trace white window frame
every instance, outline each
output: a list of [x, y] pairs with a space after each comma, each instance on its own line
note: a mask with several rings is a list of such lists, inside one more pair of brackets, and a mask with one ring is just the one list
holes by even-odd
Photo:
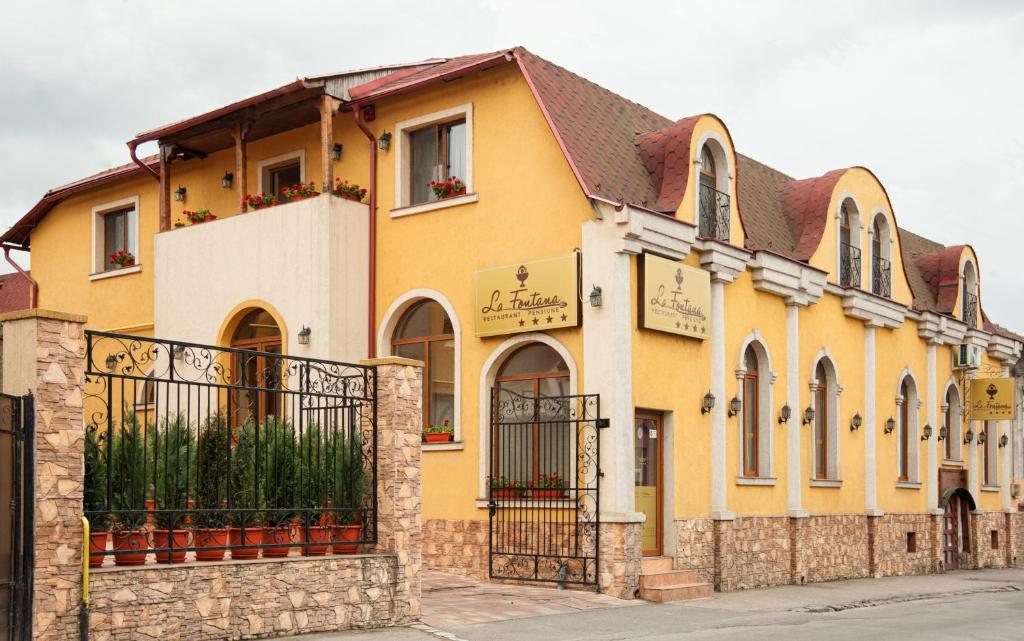
[[810, 487], [841, 487], [840, 438], [840, 398], [844, 388], [840, 381], [839, 371], [835, 359], [828, 348], [824, 348], [816, 355], [811, 364], [809, 385], [810, 397], [810, 405], [814, 408], [816, 418], [819, 411], [816, 401], [816, 388], [821, 382], [814, 377], [819, 363], [825, 360], [826, 378], [825, 385], [828, 404], [828, 412], [826, 419], [828, 445], [827, 478], [819, 479], [814, 476], [817, 465], [816, 455], [817, 449], [814, 442], [812, 423], [810, 441], [811, 450]]
[[865, 283], [864, 275], [865, 269], [864, 251], [862, 241], [864, 226], [861, 216], [860, 206], [853, 194], [846, 192], [838, 200], [839, 204], [834, 216], [836, 224], [835, 231], [836, 260], [837, 270], [834, 280], [837, 285], [843, 286], [842, 281], [842, 240], [841, 236], [842, 230], [843, 207], [848, 201], [852, 203], [850, 227], [850, 245], [854, 247], [860, 251], [860, 268], [859, 289], [871, 291], [871, 286], [864, 287]]
[[[907, 414], [909, 423], [907, 427], [908, 433], [908, 476], [906, 480], [899, 480], [900, 462], [902, 454], [899, 432], [901, 418], [897, 418], [897, 425], [895, 433], [896, 439], [895, 447], [896, 451], [895, 472], [897, 487], [915, 489], [919, 489], [921, 485], [920, 472], [920, 410], [923, 405], [920, 395], [920, 389], [912, 372], [907, 367], [899, 378], [897, 384], [896, 406], [898, 415], [901, 416], [902, 407], [904, 403], [910, 403]], [[909, 381], [908, 390], [911, 394], [911, 398], [905, 398], [899, 393], [905, 380]]]
[[[479, 200], [474, 188], [473, 151], [474, 144], [473, 123], [473, 103], [466, 103], [395, 123], [395, 196], [394, 201], [395, 207], [390, 213], [393, 218], [474, 202]], [[466, 192], [464, 196], [414, 205], [410, 204], [411, 194], [410, 135], [413, 131], [463, 117], [466, 124], [466, 174], [460, 178], [466, 186]]]
[[[773, 450], [772, 409], [774, 405], [773, 393], [774, 383], [777, 377], [772, 368], [771, 357], [760, 331], [756, 330], [747, 336], [741, 345], [738, 364], [735, 373], [737, 380], [737, 390], [736, 397], [741, 399], [743, 407], [738, 415], [732, 418], [737, 419], [738, 463], [736, 484], [741, 485], [773, 485], [776, 479], [773, 475]], [[744, 379], [746, 374], [745, 357], [748, 348], [753, 348], [758, 361], [758, 392], [759, 396], [758, 429], [758, 473], [756, 477], [744, 476], [744, 427], [743, 420], [746, 404]]]
[[[963, 428], [963, 405], [955, 379], [951, 377], [947, 382], [943, 393], [941, 410], [944, 422], [947, 410], [951, 410], [950, 417], [952, 425], [947, 425], [947, 438], [950, 442], [952, 458], [946, 459], [944, 455], [945, 451], [945, 443], [941, 444], [944, 465], [963, 466], [962, 438]], [[956, 407], [950, 408], [948, 404], [951, 391], [955, 395]]]
[[[258, 180], [257, 193], [261, 193], [265, 192], [264, 181], [264, 174], [268, 170], [292, 160], [298, 159], [300, 170], [300, 182], [304, 183], [306, 180], [306, 154], [305, 149], [300, 149], [272, 157], [263, 159], [257, 162], [256, 168]], [[277, 198], [280, 194], [272, 194]]]
[[[140, 212], [140, 199], [138, 195], [125, 198], [92, 207], [92, 259], [90, 273], [90, 280], [97, 280], [134, 273], [141, 271], [140, 252], [139, 246], [141, 221]], [[105, 271], [106, 259], [105, 234], [104, 218], [106, 214], [129, 207], [133, 207], [135, 219], [133, 243], [135, 250], [135, 266]]]

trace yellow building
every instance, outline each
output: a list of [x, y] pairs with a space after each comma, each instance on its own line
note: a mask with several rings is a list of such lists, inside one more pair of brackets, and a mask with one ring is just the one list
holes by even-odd
[[[491, 53], [308, 78], [139, 136], [127, 143], [134, 162], [51, 191], [1, 238], [5, 246], [31, 251], [39, 307], [86, 314], [93, 329], [350, 361], [392, 354], [425, 361], [424, 425], [452, 426], [451, 441], [424, 444], [425, 565], [462, 573], [595, 584], [623, 598], [636, 595], [643, 569], [672, 568], [680, 574], [668, 588], [643, 584], [644, 597], [673, 599], [679, 585], [706, 582], [720, 589], [1016, 564], [1024, 533], [1011, 496], [1010, 418], [972, 421], [971, 380], [1004, 378], [1020, 356], [1024, 339], [994, 324], [982, 311], [980, 259], [969, 245], [945, 247], [899, 227], [884, 187], [870, 169], [853, 166], [798, 180], [738, 153], [725, 123], [711, 113], [672, 121], [517, 47]], [[344, 182], [360, 184], [366, 195], [343, 190], [253, 210], [251, 196], [309, 183], [319, 192]], [[159, 155], [138, 160], [138, 145], [157, 141]], [[243, 335], [247, 326], [272, 330]], [[671, 559], [642, 564], [641, 556]]]

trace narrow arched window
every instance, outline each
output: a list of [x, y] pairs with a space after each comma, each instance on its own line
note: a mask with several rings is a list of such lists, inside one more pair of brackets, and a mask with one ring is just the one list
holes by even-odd
[[424, 362], [423, 409], [423, 426], [454, 426], [455, 362], [455, 338], [452, 323], [444, 309], [437, 301], [427, 299], [417, 302], [406, 311], [398, 322], [392, 341], [392, 353], [397, 356], [418, 360]]
[[714, 154], [709, 143], [702, 147], [700, 156], [699, 199], [699, 211], [698, 232], [701, 237], [729, 240], [730, 232], [730, 198], [724, 182], [720, 182], [720, 178]]
[[248, 421], [262, 422], [269, 416], [281, 416], [282, 406], [281, 387], [281, 358], [273, 356], [282, 352], [282, 335], [278, 323], [268, 311], [258, 308], [245, 311], [237, 323], [229, 345], [239, 351], [234, 352], [234, 383], [239, 386], [233, 393], [232, 424], [237, 427]]
[[947, 390], [945, 398], [944, 418], [946, 430], [946, 435], [944, 441], [944, 454], [945, 460], [956, 461], [960, 459], [961, 428], [962, 419], [961, 414], [961, 406], [956, 386], [950, 386]]
[[830, 413], [828, 393], [829, 384], [827, 372], [823, 361], [819, 361], [815, 371], [816, 384], [814, 390], [815, 405], [814, 422], [814, 479], [827, 479], [829, 475], [829, 417]]
[[855, 207], [850, 199], [842, 203], [840, 214], [839, 241], [840, 285], [847, 287], [860, 287], [861, 281], [861, 253], [856, 235], [856, 214]]
[[872, 293], [881, 296], [887, 297], [891, 296], [891, 262], [889, 256], [890, 235], [887, 222], [883, 214], [878, 214], [873, 221], [872, 230]]
[[911, 395], [907, 379], [905, 377], [900, 388], [900, 395], [903, 399], [900, 406], [899, 419], [898, 444], [899, 450], [898, 473], [898, 480], [903, 481], [909, 481], [910, 461], [910, 415]]
[[977, 327], [978, 309], [977, 274], [973, 263], [967, 262], [964, 267], [962, 277], [961, 308], [961, 319], [971, 327]]
[[755, 477], [759, 475], [760, 467], [760, 413], [761, 407], [758, 357], [752, 345], [747, 347], [744, 359], [743, 392], [742, 406], [743, 418], [743, 476]]

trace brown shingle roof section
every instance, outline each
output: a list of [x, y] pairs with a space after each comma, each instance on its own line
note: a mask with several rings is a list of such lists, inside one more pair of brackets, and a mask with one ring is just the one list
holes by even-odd
[[701, 116], [694, 116], [679, 121], [664, 129], [638, 135], [636, 141], [641, 158], [649, 173], [654, 179], [659, 196], [652, 208], [667, 212], [675, 212], [682, 201], [687, 185], [690, 166], [689, 153], [694, 127]]
[[0, 276], [0, 313], [26, 309], [30, 307], [31, 290], [29, 281], [23, 275], [16, 273], [4, 274]]
[[[923, 311], [937, 311], [936, 294], [930, 282], [933, 261], [928, 258], [944, 249], [942, 245], [901, 228], [898, 230], [903, 264], [912, 292], [914, 308]], [[922, 265], [922, 256], [924, 260]]]
[[806, 262], [811, 258], [821, 241], [828, 216], [828, 207], [835, 185], [846, 170], [840, 169], [829, 172], [822, 176], [785, 183], [780, 186], [778, 191], [781, 208], [794, 242], [792, 255], [798, 260]]
[[736, 185], [740, 214], [743, 221], [746, 237], [745, 246], [749, 249], [766, 249], [785, 256], [791, 256], [795, 244], [794, 239], [781, 209], [778, 193], [781, 188], [788, 183], [793, 182], [792, 178], [750, 158], [737, 153], [737, 170]]

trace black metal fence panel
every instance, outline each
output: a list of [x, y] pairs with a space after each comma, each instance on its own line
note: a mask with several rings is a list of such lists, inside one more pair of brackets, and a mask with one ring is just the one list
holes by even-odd
[[111, 554], [119, 565], [142, 564], [152, 552], [158, 562], [182, 562], [191, 551], [197, 560], [220, 560], [228, 550], [233, 558], [286, 556], [297, 549], [308, 555], [354, 551], [357, 545], [377, 542], [376, 368], [311, 358], [92, 331], [86, 331], [87, 355], [85, 378], [85, 513], [96, 536], [91, 552], [94, 564]]
[[27, 641], [32, 638], [32, 599], [34, 536], [34, 456], [33, 443], [34, 425], [33, 398], [0, 394], [0, 641]]

